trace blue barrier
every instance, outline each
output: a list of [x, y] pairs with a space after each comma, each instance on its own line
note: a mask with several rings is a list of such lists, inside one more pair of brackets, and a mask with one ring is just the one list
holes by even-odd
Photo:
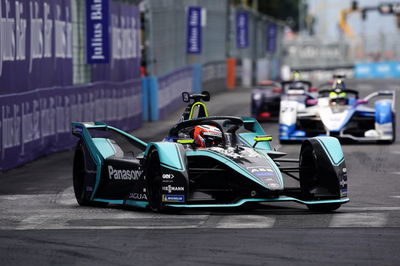
[[202, 89], [202, 65], [200, 64], [195, 64], [197, 65], [193, 65], [193, 93], [201, 93]]
[[357, 63], [355, 66], [355, 77], [358, 78], [400, 78], [400, 62], [393, 62], [387, 61], [389, 62], [367, 63]]
[[147, 78], [148, 80], [149, 103], [149, 120], [151, 121], [155, 121], [159, 120], [158, 100], [159, 97], [158, 92], [158, 84], [157, 77], [153, 76]]

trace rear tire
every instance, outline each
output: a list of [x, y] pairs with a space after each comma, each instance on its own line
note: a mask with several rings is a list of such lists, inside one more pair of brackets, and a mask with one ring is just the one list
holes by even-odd
[[85, 169], [85, 159], [84, 154], [81, 143], [78, 143], [75, 152], [73, 166], [73, 186], [75, 197], [77, 201], [80, 206], [85, 206], [104, 207], [108, 204], [104, 202], [94, 202], [90, 200], [90, 195], [86, 192], [85, 187], [85, 180], [86, 174]]

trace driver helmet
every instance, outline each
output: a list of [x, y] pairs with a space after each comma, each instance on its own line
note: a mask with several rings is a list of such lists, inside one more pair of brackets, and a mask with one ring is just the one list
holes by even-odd
[[346, 105], [348, 102], [347, 96], [346, 92], [338, 91], [340, 90], [336, 90], [329, 93], [329, 95], [330, 103], [334, 105]]
[[218, 127], [210, 125], [198, 125], [200, 126], [195, 126], [194, 131], [194, 138], [195, 142], [198, 146], [202, 148], [216, 146], [220, 144], [222, 144], [222, 133], [220, 129]]
[[292, 75], [292, 80], [295, 81], [301, 80], [301, 76], [299, 71], [294, 71]]

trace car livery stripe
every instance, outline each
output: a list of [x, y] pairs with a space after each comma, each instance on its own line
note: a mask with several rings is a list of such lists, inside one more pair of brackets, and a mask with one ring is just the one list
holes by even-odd
[[125, 204], [128, 205], [136, 207], [145, 208], [149, 205], [147, 201], [137, 201], [131, 200], [127, 200], [126, 199]]
[[283, 197], [279, 198], [274, 198], [270, 199], [264, 198], [251, 198], [239, 200], [239, 201], [234, 203], [228, 204], [167, 204], [165, 205], [169, 207], [184, 208], [210, 208], [233, 207], [237, 207], [249, 202], [286, 202], [291, 201], [296, 202], [307, 205], [324, 204], [341, 203], [343, 204], [349, 202], [349, 198], [344, 198], [328, 200], [312, 201], [304, 201], [296, 198], [290, 197]]
[[124, 204], [124, 200], [116, 200], [106, 199], [96, 198], [91, 199], [94, 201], [100, 202], [104, 202], [114, 204]]

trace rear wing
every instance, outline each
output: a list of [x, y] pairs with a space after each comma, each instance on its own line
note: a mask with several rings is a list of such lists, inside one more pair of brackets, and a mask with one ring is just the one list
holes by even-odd
[[[71, 124], [72, 128], [72, 134], [80, 139], [83, 144], [87, 147], [91, 154], [93, 159], [94, 157], [96, 161], [100, 161], [105, 158], [106, 158], [105, 154], [110, 154], [109, 152], [105, 152], [104, 145], [105, 142], [108, 142], [110, 146], [116, 145], [122, 149], [125, 153], [133, 149], [133, 146], [140, 150], [144, 151], [147, 147], [147, 143], [123, 131], [113, 127], [101, 122], [74, 122]], [[110, 141], [115, 142], [111, 145]]]

